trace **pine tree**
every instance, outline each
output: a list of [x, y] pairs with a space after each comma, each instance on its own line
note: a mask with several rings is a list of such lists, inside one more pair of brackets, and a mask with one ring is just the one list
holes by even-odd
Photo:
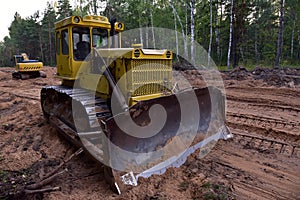
[[44, 16], [42, 20], [42, 25], [41, 30], [42, 28], [43, 47], [44, 56], [43, 61], [44, 59], [45, 64], [48, 64], [52, 66], [55, 64], [55, 39], [54, 24], [56, 21], [56, 14], [53, 6], [49, 3], [48, 2], [47, 7], [44, 12]]
[[70, 4], [69, 0], [58, 0], [58, 7], [57, 5], [58, 10], [57, 13], [59, 17], [58, 16], [58, 20], [71, 16], [73, 11], [72, 12], [72, 8]]

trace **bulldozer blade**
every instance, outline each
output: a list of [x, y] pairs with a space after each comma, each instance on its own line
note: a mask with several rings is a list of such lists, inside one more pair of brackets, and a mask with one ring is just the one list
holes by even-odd
[[[201, 151], [206, 153], [207, 149], [202, 149], [207, 145], [217, 142], [220, 138], [226, 140], [233, 137], [233, 136], [230, 131], [226, 126], [221, 126], [217, 133], [213, 135], [190, 147], [180, 154], [172, 157], [140, 173], [136, 174], [135, 174], [131, 171], [125, 174], [120, 174], [122, 173], [114, 171], [115, 175], [114, 175], [116, 187], [124, 189], [126, 185], [129, 186], [137, 186], [138, 180], [140, 177], [147, 178], [154, 174], [160, 175], [166, 172], [167, 169], [173, 167], [177, 167], [177, 168], [184, 164], [189, 155], [190, 155], [196, 151], [198, 148], [203, 150]], [[119, 188], [119, 193], [121, 193], [120, 189]], [[207, 147], [210, 148], [212, 147]]]
[[219, 89], [212, 87], [207, 87], [187, 90], [179, 93], [139, 102], [129, 108], [129, 111], [118, 114], [110, 118], [106, 122], [107, 135], [110, 141], [109, 150], [110, 165], [116, 172], [125, 172], [119, 177], [122, 183], [126, 185], [136, 185], [138, 177], [148, 177], [154, 174], [160, 174], [170, 167], [178, 167], [184, 163], [187, 157], [198, 149], [213, 145], [221, 138], [225, 139], [230, 136], [230, 132], [225, 125], [225, 98]]

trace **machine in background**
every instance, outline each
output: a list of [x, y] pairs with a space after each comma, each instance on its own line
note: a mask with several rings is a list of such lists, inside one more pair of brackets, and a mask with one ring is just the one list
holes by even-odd
[[20, 79], [24, 80], [26, 79], [35, 78], [39, 77], [46, 78], [46, 74], [43, 70], [43, 62], [41, 62], [38, 60], [33, 60], [29, 59], [26, 53], [22, 53], [19, 55], [14, 55], [13, 58], [14, 63], [15, 67], [15, 71], [12, 73], [12, 77], [16, 79]]

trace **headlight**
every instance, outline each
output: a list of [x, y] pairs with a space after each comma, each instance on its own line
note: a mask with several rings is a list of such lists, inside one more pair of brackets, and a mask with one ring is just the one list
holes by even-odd
[[124, 29], [124, 23], [120, 22], [116, 22], [114, 25], [115, 30], [118, 32], [125, 30]]
[[172, 52], [168, 51], [166, 53], [166, 57], [169, 58], [170, 58], [172, 54], [170, 53]]
[[135, 49], [134, 51], [134, 55], [136, 58], [140, 56], [140, 52], [139, 49]]
[[75, 23], [79, 23], [80, 21], [80, 19], [77, 15], [75, 18], [74, 16], [74, 21]]

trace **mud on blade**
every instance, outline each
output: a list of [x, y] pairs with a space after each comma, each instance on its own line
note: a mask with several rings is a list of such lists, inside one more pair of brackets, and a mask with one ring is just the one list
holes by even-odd
[[[125, 172], [134, 172], [130, 175], [133, 179], [141, 176], [147, 177], [153, 174], [161, 174], [169, 167], [173, 166], [178, 167], [184, 163], [187, 157], [197, 149], [200, 148], [213, 141], [217, 141], [224, 132], [225, 106], [225, 101], [224, 97], [218, 89], [211, 87], [206, 87], [182, 92], [177, 94], [139, 102], [130, 108], [128, 112], [124, 112], [106, 120], [107, 133], [110, 140], [109, 150], [110, 164], [114, 170]], [[123, 183], [128, 184], [135, 184], [127, 180], [128, 174], [123, 177]], [[138, 175], [133, 177], [133, 173]]]

